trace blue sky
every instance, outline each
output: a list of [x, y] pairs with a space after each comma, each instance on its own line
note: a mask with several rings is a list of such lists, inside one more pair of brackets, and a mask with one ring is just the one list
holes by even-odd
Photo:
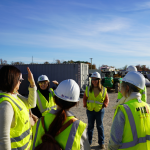
[[62, 61], [74, 60], [75, 61], [90, 61], [90, 58], [93, 58], [92, 63], [96, 64], [97, 68], [103, 64], [120, 68], [124, 67], [126, 65], [136, 65], [140, 64], [150, 67], [150, 1], [146, 0], [73, 0], [0, 0], [0, 59], [7, 60], [7, 63], [19, 61], [26, 63], [31, 63], [33, 58], [33, 62], [38, 63], [43, 63], [46, 61], [53, 63], [58, 59]]

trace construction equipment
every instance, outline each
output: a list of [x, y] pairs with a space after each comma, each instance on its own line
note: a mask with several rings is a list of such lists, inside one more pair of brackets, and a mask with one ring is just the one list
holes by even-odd
[[108, 89], [108, 90], [113, 89], [115, 89], [115, 91], [117, 94], [119, 90], [122, 77], [122, 76], [121, 72], [111, 71], [102, 71], [102, 77], [103, 75], [102, 80], [102, 82], [101, 80], [102, 85]]

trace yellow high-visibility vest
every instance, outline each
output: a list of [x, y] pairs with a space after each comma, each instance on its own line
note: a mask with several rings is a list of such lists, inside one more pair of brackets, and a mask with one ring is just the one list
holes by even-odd
[[114, 117], [115, 117], [119, 108], [120, 108], [123, 113], [125, 117], [125, 121], [124, 130], [122, 138], [122, 144], [119, 148], [119, 150], [150, 150], [150, 124], [149, 126], [150, 120], [150, 108], [148, 104], [144, 102], [139, 99], [133, 99], [127, 102], [122, 105], [118, 105], [118, 106], [115, 112]]
[[[86, 124], [79, 120], [77, 120], [74, 122], [63, 131], [55, 137], [55, 139], [58, 143], [62, 149], [63, 150], [67, 149], [68, 150], [80, 150], [80, 143], [81, 137], [86, 127]], [[41, 118], [35, 125], [33, 128], [33, 141], [30, 150], [34, 150], [35, 147], [42, 143], [41, 137], [43, 136], [45, 132], [42, 125]], [[44, 117], [44, 122], [47, 132], [50, 125], [56, 116], [57, 115], [55, 115], [51, 113], [47, 113]], [[75, 117], [73, 116], [68, 116], [65, 122], [63, 123], [65, 123], [71, 119]]]
[[43, 96], [39, 90], [37, 92], [37, 105], [39, 109], [42, 114], [42, 116], [46, 116], [44, 115], [49, 112], [52, 108], [55, 109], [56, 109], [56, 105], [53, 99], [54, 93], [53, 89], [50, 88], [49, 99], [49, 103], [44, 96]]
[[14, 98], [14, 97], [9, 95], [9, 94], [0, 93], [0, 103], [2, 103], [4, 101], [8, 101], [12, 106], [14, 111], [15, 119], [15, 126], [12, 128], [10, 128], [10, 133], [11, 149], [14, 150], [28, 150], [29, 146], [30, 148], [32, 135], [30, 120], [29, 119], [29, 111], [25, 104], [22, 101], [22, 103]]
[[86, 93], [86, 97], [88, 97], [87, 102], [87, 108], [89, 111], [93, 111], [93, 110], [97, 112], [101, 110], [103, 105], [103, 103], [105, 99], [107, 91], [107, 88], [106, 88], [102, 86], [102, 90], [103, 88], [102, 93], [101, 91], [97, 97], [95, 97], [94, 92], [95, 91], [90, 92], [89, 89], [88, 85], [86, 88], [86, 92], [85, 90]]

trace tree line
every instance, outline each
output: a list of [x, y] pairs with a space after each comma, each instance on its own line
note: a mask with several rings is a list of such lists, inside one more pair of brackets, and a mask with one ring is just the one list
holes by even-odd
[[[64, 64], [77, 63], [83, 63], [88, 64], [90, 69], [96, 69], [96, 65], [94, 64], [91, 65], [91, 63], [86, 61], [75, 61], [71, 60], [67, 61], [61, 61], [58, 59], [54, 61], [56, 62], [54, 63], [59, 64]], [[9, 64], [14, 65], [22, 65], [26, 63], [19, 61], [21, 62], [17, 61], [19, 62], [13, 62], [13, 61]], [[1, 66], [2, 65], [8, 65], [7, 61], [5, 60], [0, 59]], [[47, 61], [42, 64], [52, 64]], [[38, 63], [30, 62], [32, 63], [28, 63], [31, 64], [40, 64]]]
[[[95, 64], [90, 65], [92, 64], [91, 63], [87, 61], [76, 61], [70, 60], [66, 61], [62, 61], [58, 59], [54, 61], [56, 62], [54, 63], [59, 64], [63, 64], [78, 63], [84, 63], [89, 65], [89, 69], [97, 69]], [[146, 67], [146, 65], [142, 65], [138, 64], [139, 65], [136, 65], [138, 71], [150, 71], [149, 67]], [[19, 61], [21, 62], [17, 61], [19, 62], [13, 62], [13, 61], [9, 64], [14, 65], [22, 65], [26, 63]], [[8, 65], [7, 61], [2, 59], [0, 59], [0, 64], [3, 65]], [[126, 70], [128, 66], [129, 65], [125, 65], [125, 66], [121, 68], [117, 68], [120, 70]], [[42, 64], [52, 64], [50, 63], [47, 61], [46, 61]], [[115, 66], [102, 65], [102, 66], [113, 67]], [[37, 64], [39, 63], [35, 63], [31, 62], [31, 63], [28, 64]], [[100, 70], [100, 67], [99, 68]]]

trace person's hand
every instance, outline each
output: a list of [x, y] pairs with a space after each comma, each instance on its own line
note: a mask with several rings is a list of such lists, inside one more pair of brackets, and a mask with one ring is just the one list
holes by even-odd
[[29, 68], [30, 67], [27, 67], [28, 75], [28, 81], [30, 82], [30, 86], [33, 87], [35, 86], [35, 83], [33, 75]]
[[38, 121], [38, 117], [32, 114], [32, 117], [35, 123]]
[[87, 108], [87, 105], [86, 104], [82, 104], [84, 105], [82, 106]]
[[59, 83], [55, 80], [51, 82], [55, 83], [54, 84], [58, 85]]

